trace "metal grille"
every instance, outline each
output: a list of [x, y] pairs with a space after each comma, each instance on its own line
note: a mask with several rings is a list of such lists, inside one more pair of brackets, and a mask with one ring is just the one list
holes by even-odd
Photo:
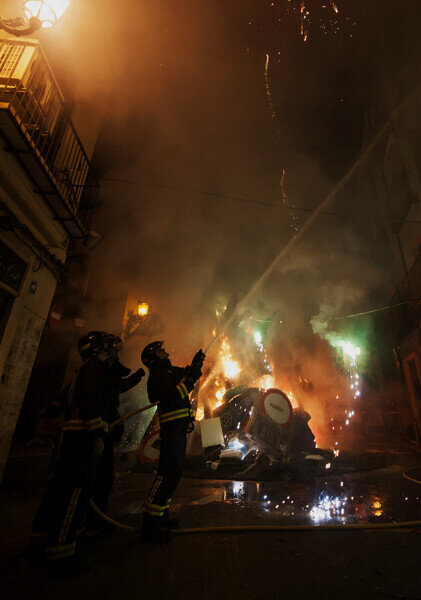
[[[82, 238], [88, 234], [86, 227], [93, 216], [87, 214], [87, 206], [92, 207], [93, 196], [98, 193], [99, 185], [90, 172], [90, 162], [69, 116], [62, 94], [41, 48], [36, 42], [16, 40], [8, 40], [0, 43], [0, 97], [1, 109], [9, 111], [19, 129], [25, 143], [36, 157], [48, 177], [47, 187], [38, 181], [39, 193], [44, 196], [70, 234]], [[25, 151], [12, 144], [13, 150], [22, 157]], [[54, 195], [59, 196], [63, 206], [54, 206]], [[89, 203], [85, 201], [89, 195]], [[73, 226], [69, 221], [74, 220]]]
[[24, 48], [21, 46], [4, 43], [2, 46], [2, 50], [0, 60], [0, 77], [9, 78], [14, 71], [22, 55]]

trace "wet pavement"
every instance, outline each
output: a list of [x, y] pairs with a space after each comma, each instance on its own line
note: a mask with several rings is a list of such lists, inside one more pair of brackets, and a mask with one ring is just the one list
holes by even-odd
[[[329, 600], [381, 599], [388, 598], [421, 600], [420, 547], [420, 528], [361, 530], [347, 529], [346, 524], [421, 520], [421, 486], [404, 478], [402, 472], [421, 463], [419, 455], [407, 453], [396, 456], [382, 468], [337, 474], [329, 471], [306, 481], [250, 481], [183, 478], [174, 497], [171, 510], [185, 528], [239, 525], [316, 525], [313, 531], [226, 532], [179, 535], [166, 547], [142, 544], [138, 535], [117, 531], [107, 539], [81, 541], [81, 553], [92, 556], [93, 566], [89, 574], [60, 581], [47, 581], [42, 570], [29, 569], [19, 555], [25, 547], [32, 517], [43, 489], [35, 481], [0, 491], [0, 507], [2, 516], [1, 563], [5, 567], [0, 585], [1, 598], [45, 599], [59, 597], [63, 600], [77, 596], [92, 600], [119, 597], [150, 597], [169, 600], [194, 599], [264, 600], [321, 598]], [[125, 524], [139, 525], [143, 501], [153, 479], [153, 474], [122, 471], [121, 466], [111, 502], [110, 514]], [[343, 530], [325, 531], [316, 527], [324, 524], [343, 524]], [[421, 475], [420, 468], [410, 473], [417, 480]]]
[[[381, 469], [337, 475], [325, 472], [323, 477], [317, 474], [311, 481], [260, 481], [183, 479], [177, 491], [171, 510], [186, 522], [186, 527], [193, 527], [189, 521], [198, 519], [207, 526], [218, 525], [207, 520], [209, 504], [222, 505], [233, 514], [233, 525], [244, 523], [244, 519], [248, 519], [250, 525], [268, 521], [272, 524], [285, 525], [310, 525], [384, 523], [421, 520], [421, 487], [403, 477], [402, 473], [413, 466], [413, 461], [400, 457], [397, 463]], [[147, 477], [136, 473], [121, 473], [112, 498], [111, 509], [115, 516], [128, 524], [136, 525], [147, 490], [144, 483], [153, 479], [152, 474]], [[421, 468], [411, 472], [413, 478], [420, 478]]]

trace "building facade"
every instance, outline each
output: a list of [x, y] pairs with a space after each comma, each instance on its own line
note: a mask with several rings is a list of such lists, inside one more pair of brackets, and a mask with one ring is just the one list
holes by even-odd
[[[388, 264], [389, 276], [388, 281], [390, 296], [383, 298], [389, 308], [376, 318], [379, 344], [378, 351], [382, 366], [384, 394], [393, 398], [399, 417], [401, 431], [405, 438], [417, 444], [421, 444], [421, 146], [421, 90], [418, 88], [407, 96], [395, 110], [390, 109], [391, 119], [383, 135], [375, 146], [367, 162], [367, 167], [360, 176], [375, 208], [375, 218], [372, 225], [376, 244], [381, 238], [388, 243], [390, 260]], [[373, 129], [367, 121], [367, 132], [369, 139]]]
[[[59, 325], [63, 314], [60, 304], [51, 305], [58, 282], [66, 278], [66, 261], [68, 250], [78, 240], [82, 245], [89, 239], [93, 212], [96, 205], [99, 187], [91, 172], [90, 159], [100, 122], [100, 114], [86, 126], [80, 137], [72, 118], [77, 114], [77, 100], [69, 108], [38, 40], [4, 36], [0, 39], [0, 479], [7, 460], [11, 441], [16, 425], [43, 331]], [[89, 155], [86, 150], [83, 141], [84, 136], [88, 141]]]

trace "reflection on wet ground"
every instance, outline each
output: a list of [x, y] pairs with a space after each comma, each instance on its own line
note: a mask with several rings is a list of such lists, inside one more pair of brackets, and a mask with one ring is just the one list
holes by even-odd
[[191, 500], [188, 504], [197, 505], [212, 502], [221, 502], [234, 503], [266, 513], [270, 513], [280, 519], [294, 522], [320, 524], [408, 521], [421, 519], [421, 489], [408, 485], [403, 481], [395, 480], [392, 486], [387, 478], [376, 483], [342, 480], [322, 480], [309, 484], [290, 483], [286, 485], [273, 483], [232, 481], [226, 482], [213, 488], [213, 494], [207, 494], [195, 500]]
[[[199, 510], [205, 520], [212, 510], [225, 505], [235, 509], [237, 524], [245, 523], [252, 524], [253, 519], [265, 519], [269, 524], [320, 525], [331, 524], [372, 523], [412, 521], [421, 520], [421, 486], [404, 479], [400, 469], [388, 468], [365, 474], [353, 474], [340, 477], [328, 476], [309, 482], [272, 482], [208, 480], [183, 479], [172, 505], [172, 512], [182, 512], [183, 521], [194, 511], [196, 515]], [[123, 476], [114, 498], [115, 513], [124, 518], [135, 515], [139, 516], [150, 479], [137, 474]], [[133, 489], [133, 484], [140, 476], [145, 483], [144, 491]]]

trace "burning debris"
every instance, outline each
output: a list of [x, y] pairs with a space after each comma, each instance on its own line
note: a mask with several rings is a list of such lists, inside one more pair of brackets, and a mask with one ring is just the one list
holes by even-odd
[[[277, 374], [279, 368], [275, 369], [266, 349], [267, 331], [273, 320], [273, 316], [266, 319], [255, 319], [248, 315], [240, 318], [221, 339], [218, 349], [209, 360], [210, 366], [192, 395], [193, 406], [196, 410], [196, 427], [190, 438], [187, 453], [188, 458], [195, 458], [199, 468], [206, 466], [213, 471], [230, 461], [237, 470], [248, 472], [255, 467], [279, 465], [286, 471], [290, 465], [305, 461], [314, 463], [320, 461], [329, 465], [337, 453], [337, 447], [332, 450], [319, 450], [316, 446], [316, 438], [309, 424], [311, 416], [297, 399], [286, 373]], [[142, 461], [153, 462], [159, 458], [159, 441], [158, 420], [154, 418], [145, 435], [140, 452]], [[304, 390], [312, 390], [312, 384], [305, 376], [297, 375], [297, 384]]]
[[[350, 433], [356, 430], [351, 425], [355, 419], [362, 394], [360, 364], [362, 353], [361, 348], [314, 317], [311, 322], [316, 339], [328, 341], [331, 350], [324, 355], [331, 363], [333, 371], [327, 388], [320, 387], [317, 376], [321, 367], [316, 362], [314, 371], [306, 371], [306, 365], [294, 360], [284, 367], [284, 361], [273, 357], [273, 346], [268, 346], [268, 332], [271, 327], [275, 330], [282, 322], [275, 319], [275, 313], [268, 317], [254, 314], [248, 309], [236, 315], [235, 302], [221, 302], [217, 310], [218, 325], [210, 334], [213, 339], [204, 372], [192, 393], [191, 399], [196, 418], [195, 431], [190, 435], [186, 457], [195, 464], [195, 469], [224, 472], [229, 476], [239, 472], [251, 474], [256, 469], [291, 471], [305, 464], [333, 472], [335, 463]], [[140, 450], [141, 462], [157, 463], [159, 455], [159, 423], [155, 415], [146, 431]], [[232, 467], [230, 473], [226, 473], [228, 463]], [[324, 444], [326, 449], [320, 449], [320, 443]]]

